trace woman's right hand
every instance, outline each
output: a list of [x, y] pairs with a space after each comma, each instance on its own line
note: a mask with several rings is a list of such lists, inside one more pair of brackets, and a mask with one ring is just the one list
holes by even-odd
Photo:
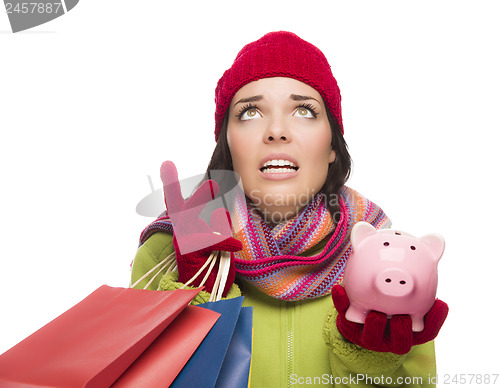
[[[162, 164], [160, 173], [163, 184], [165, 202], [167, 209], [167, 214], [171, 221], [174, 229], [173, 240], [180, 282], [186, 283], [196, 274], [207, 261], [212, 251], [225, 251], [231, 253], [231, 262], [228, 276], [222, 296], [226, 295], [234, 281], [235, 274], [234, 265], [234, 253], [242, 248], [241, 242], [232, 237], [232, 232], [229, 214], [225, 208], [219, 207], [212, 212], [209, 224], [200, 218], [200, 213], [205, 207], [217, 194], [219, 190], [217, 183], [211, 180], [205, 181], [186, 202], [182, 196], [176, 168], [173, 162], [167, 161]], [[211, 272], [204, 285], [207, 291], [211, 292], [217, 276], [218, 264]], [[208, 270], [207, 267], [192, 284], [198, 286]]]

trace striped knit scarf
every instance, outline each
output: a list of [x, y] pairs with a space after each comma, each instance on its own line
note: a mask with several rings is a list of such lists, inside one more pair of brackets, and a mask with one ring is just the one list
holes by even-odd
[[[325, 196], [319, 192], [298, 215], [273, 227], [266, 224], [250, 203], [237, 203], [233, 221], [233, 229], [237, 231], [234, 236], [242, 241], [243, 249], [235, 254], [235, 264], [237, 274], [271, 297], [283, 300], [293, 301], [318, 297], [328, 294], [333, 286], [342, 282], [345, 264], [351, 252], [350, 233], [355, 223], [365, 220], [377, 228], [390, 227], [390, 221], [381, 208], [354, 190], [345, 186], [341, 188], [339, 197], [340, 213], [339, 222], [335, 224], [325, 204]], [[172, 232], [172, 227], [167, 217], [161, 217], [146, 228], [141, 235], [141, 244], [152, 234], [160, 230]], [[313, 256], [300, 256], [325, 239], [329, 239], [321, 252]]]
[[[246, 214], [237, 208], [237, 218], [244, 213], [247, 219], [247, 225], [234, 236], [242, 241], [243, 250], [235, 253], [237, 273], [266, 294], [279, 299], [292, 301], [313, 298], [328, 294], [333, 286], [342, 282], [345, 264], [351, 252], [350, 233], [355, 223], [365, 220], [377, 228], [390, 227], [390, 221], [379, 207], [352, 189], [344, 186], [339, 193], [340, 218], [336, 226], [326, 206], [325, 197], [319, 192], [297, 216], [272, 228], [249, 206]], [[313, 256], [300, 256], [319, 243], [327, 237], [328, 241], [321, 252]]]

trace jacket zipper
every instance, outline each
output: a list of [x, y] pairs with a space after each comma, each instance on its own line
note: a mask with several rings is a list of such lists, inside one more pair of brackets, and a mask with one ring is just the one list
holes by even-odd
[[287, 339], [287, 387], [291, 387], [291, 376], [294, 371], [294, 331], [295, 327], [294, 322], [294, 310], [293, 306], [293, 302], [285, 305], [286, 311], [286, 317]]

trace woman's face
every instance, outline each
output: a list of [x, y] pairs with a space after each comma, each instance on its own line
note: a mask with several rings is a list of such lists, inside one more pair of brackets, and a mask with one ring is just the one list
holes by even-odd
[[227, 138], [234, 169], [241, 177], [245, 193], [259, 209], [265, 220], [274, 224], [293, 217], [303, 208], [322, 187], [326, 179], [329, 164], [335, 160], [335, 153], [331, 147], [331, 131], [323, 99], [315, 89], [306, 84], [291, 78], [275, 77], [262, 79], [246, 84], [236, 93], [230, 104], [227, 134]]

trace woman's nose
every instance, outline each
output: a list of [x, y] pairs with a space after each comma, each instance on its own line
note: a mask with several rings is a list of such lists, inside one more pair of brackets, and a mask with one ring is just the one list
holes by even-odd
[[285, 122], [282, 118], [273, 118], [269, 123], [264, 134], [264, 143], [280, 142], [287, 143], [291, 141], [291, 137]]

